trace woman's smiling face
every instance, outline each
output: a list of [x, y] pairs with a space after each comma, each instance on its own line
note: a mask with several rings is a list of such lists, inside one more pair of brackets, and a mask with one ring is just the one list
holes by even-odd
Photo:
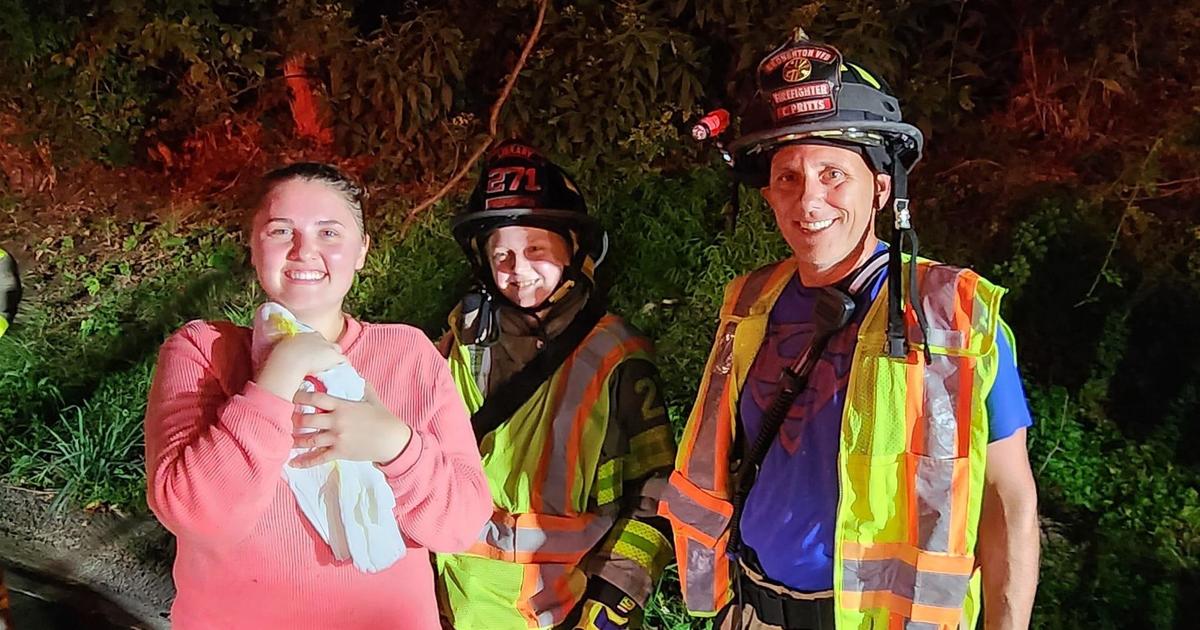
[[251, 243], [251, 256], [260, 284], [270, 299], [283, 305], [298, 316], [321, 316], [340, 311], [345, 296], [351, 287], [355, 273], [364, 266], [369, 240], [360, 228], [344, 196], [326, 184], [297, 178], [275, 184], [264, 198], [254, 219]]

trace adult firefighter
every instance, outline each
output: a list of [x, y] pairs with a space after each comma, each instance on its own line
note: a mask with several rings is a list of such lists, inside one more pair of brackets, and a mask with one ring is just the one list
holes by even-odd
[[[661, 510], [672, 522], [686, 605], [695, 615], [716, 615], [721, 628], [943, 629], [975, 625], [982, 593], [988, 629], [1027, 626], [1037, 577], [1036, 493], [1027, 457], [1024, 431], [1031, 421], [1017, 372], [1012, 334], [999, 315], [1003, 290], [972, 271], [918, 258], [908, 210], [907, 173], [922, 154], [921, 131], [903, 122], [897, 101], [878, 77], [798, 32], [757, 67], [757, 93], [742, 119], [740, 135], [729, 147], [737, 177], [760, 189], [794, 255], [736, 279], [727, 287], [715, 341]], [[875, 215], [890, 206], [896, 230], [889, 246], [875, 238]]]
[[529, 146], [512, 140], [494, 149], [465, 211], [453, 218], [453, 232], [469, 260], [480, 289], [469, 293], [449, 317], [450, 331], [441, 343], [455, 380], [471, 413], [496, 511], [468, 553], [437, 556], [443, 614], [456, 629], [583, 628], [638, 628], [645, 603], [670, 556], [669, 524], [655, 512], [675, 455], [650, 341], [606, 310], [592, 276], [607, 250], [607, 235], [587, 213], [583, 197], [568, 175]]

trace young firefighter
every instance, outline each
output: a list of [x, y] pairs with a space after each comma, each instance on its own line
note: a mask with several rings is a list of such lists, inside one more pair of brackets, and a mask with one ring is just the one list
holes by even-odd
[[479, 285], [450, 315], [450, 331], [441, 343], [456, 383], [470, 411], [496, 510], [467, 554], [438, 554], [439, 592], [446, 621], [458, 630], [499, 630], [531, 628], [639, 628], [642, 610], [671, 554], [667, 522], [654, 514], [675, 454], [650, 341], [606, 310], [592, 275], [606, 253], [607, 235], [587, 213], [583, 197], [567, 174], [524, 143], [509, 141], [494, 149], [466, 210], [453, 219], [453, 233], [468, 257]]

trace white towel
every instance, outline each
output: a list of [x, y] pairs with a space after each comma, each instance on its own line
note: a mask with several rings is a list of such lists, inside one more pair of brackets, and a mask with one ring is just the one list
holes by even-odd
[[[303, 513], [329, 546], [338, 560], [352, 559], [355, 566], [364, 572], [373, 573], [384, 570], [406, 554], [406, 547], [393, 512], [396, 499], [383, 473], [371, 462], [337, 460], [314, 467], [298, 469], [285, 464], [284, 475]], [[253, 328], [252, 359], [256, 368], [265, 360], [275, 342], [284, 337], [313, 330], [300, 322], [284, 307], [274, 302], [262, 304], [256, 313]], [[357, 402], [364, 398], [365, 382], [350, 364], [346, 363], [314, 375], [302, 383], [301, 390], [312, 392], [318, 389], [312, 381], [316, 380], [328, 395]], [[300, 412], [309, 415], [317, 410], [302, 404]], [[292, 449], [292, 457], [305, 453], [310, 449]]]

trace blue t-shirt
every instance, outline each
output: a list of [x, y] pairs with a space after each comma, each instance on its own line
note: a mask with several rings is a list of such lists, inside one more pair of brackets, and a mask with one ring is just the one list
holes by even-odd
[[[809, 388], [797, 398], [765, 458], [759, 474], [745, 504], [741, 522], [742, 539], [755, 552], [768, 577], [797, 591], [826, 591], [833, 587], [834, 530], [838, 497], [837, 462], [841, 421], [851, 362], [860, 322], [885, 280], [881, 277], [870, 290], [859, 297], [853, 321], [831, 339], [809, 379]], [[765, 339], [751, 367], [739, 404], [743, 434], [751, 442], [759, 431], [765, 409], [773, 398], [780, 373], [807, 345], [815, 329], [810, 320], [817, 289], [803, 287], [795, 274], [773, 307], [769, 317]], [[995, 383], [987, 399], [990, 442], [1003, 439], [1032, 423], [1006, 325], [998, 337], [999, 366]]]

